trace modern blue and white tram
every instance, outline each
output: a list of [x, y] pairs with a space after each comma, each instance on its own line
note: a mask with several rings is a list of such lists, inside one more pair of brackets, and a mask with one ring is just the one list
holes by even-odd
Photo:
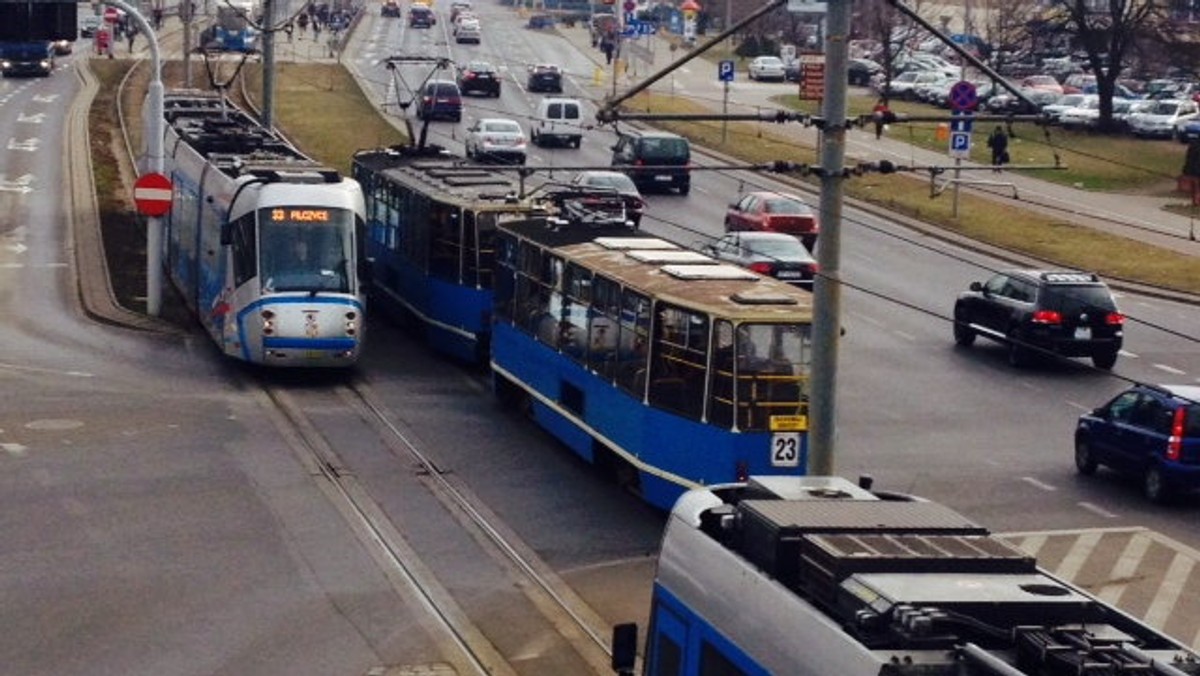
[[584, 459], [608, 470], [622, 485], [666, 511], [686, 489], [745, 480], [748, 475], [804, 475], [807, 467], [807, 415], [811, 346], [812, 297], [807, 292], [621, 226], [600, 232], [553, 216], [499, 223], [497, 231], [495, 301], [491, 362], [498, 396], [526, 403], [533, 419]]
[[390, 314], [414, 319], [421, 328], [430, 347], [464, 361], [483, 364], [487, 360], [491, 328], [494, 235], [498, 221], [526, 217], [538, 209], [527, 201], [517, 201], [518, 186], [512, 177], [454, 158], [436, 146], [402, 147], [362, 151], [353, 156], [352, 173], [364, 188], [367, 213], [366, 253], [371, 263], [373, 303]]
[[[1183, 644], [1037, 566], [1035, 559], [943, 505], [906, 495], [872, 492], [867, 481], [856, 484], [836, 477], [754, 477], [743, 485], [687, 492], [675, 506], [664, 533], [654, 584], [643, 671], [648, 676], [1024, 676], [1106, 676], [1111, 674], [1200, 675], [1200, 656]], [[631, 675], [636, 667], [637, 625], [615, 627], [613, 670]]]
[[364, 225], [364, 201], [359, 184], [308, 158], [244, 112], [205, 92], [177, 91], [164, 95], [166, 170], [174, 186], [172, 210], [166, 220], [164, 265], [173, 284], [223, 353], [233, 358], [267, 366], [348, 367], [357, 362], [365, 334], [365, 288], [359, 277], [358, 259]]

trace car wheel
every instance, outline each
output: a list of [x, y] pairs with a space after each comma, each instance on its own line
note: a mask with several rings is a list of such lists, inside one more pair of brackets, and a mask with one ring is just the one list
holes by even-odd
[[690, 191], [690, 182], [682, 184], [679, 188], [679, 192], [681, 196], [685, 196], [689, 195]]
[[457, 123], [462, 121], [462, 117], [461, 113], [457, 113], [452, 116], [452, 120]]
[[1092, 361], [1096, 368], [1107, 370], [1111, 369], [1116, 363], [1118, 356], [1118, 351], [1105, 351], [1092, 354]]
[[1076, 439], [1075, 446], [1075, 463], [1078, 473], [1082, 475], [1089, 476], [1094, 474], [1098, 468], [1098, 464], [1086, 440]]
[[976, 334], [968, 325], [966, 321], [955, 319], [953, 326], [953, 332], [955, 343], [966, 348], [972, 346], [976, 338]]
[[580, 136], [578, 137], [574, 137], [571, 141], [571, 146], [577, 149], [581, 147], [582, 137]]
[[1029, 362], [1030, 357], [1028, 348], [1024, 347], [1021, 343], [1020, 336], [1015, 332], [1010, 332], [1007, 337], [1008, 345], [1008, 351], [1007, 358], [1010, 365], [1014, 367], [1019, 368], [1026, 366]]
[[1151, 464], [1145, 470], [1143, 476], [1142, 490], [1144, 495], [1149, 501], [1159, 504], [1166, 503], [1169, 499], [1170, 495], [1162, 473], [1161, 467], [1156, 464]]

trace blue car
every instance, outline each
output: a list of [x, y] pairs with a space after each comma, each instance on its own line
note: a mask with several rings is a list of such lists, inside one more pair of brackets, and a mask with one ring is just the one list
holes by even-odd
[[1075, 463], [1079, 474], [1092, 475], [1100, 465], [1140, 478], [1144, 495], [1153, 502], [1165, 502], [1175, 494], [1193, 491], [1200, 487], [1200, 385], [1152, 385], [1138, 384], [1126, 390], [1102, 406], [1080, 417], [1075, 434]]
[[1188, 144], [1195, 140], [1200, 139], [1200, 119], [1192, 119], [1183, 123], [1176, 128], [1176, 138], [1181, 143]]

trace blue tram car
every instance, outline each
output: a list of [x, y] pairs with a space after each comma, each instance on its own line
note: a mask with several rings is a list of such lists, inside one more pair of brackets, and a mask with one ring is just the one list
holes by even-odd
[[251, 117], [214, 94], [177, 90], [164, 95], [166, 171], [174, 186], [172, 209], [165, 222], [164, 263], [170, 279], [220, 350], [231, 358], [269, 366], [346, 367], [357, 363], [365, 334], [365, 292], [358, 265], [365, 211], [359, 184], [310, 159]]
[[[869, 480], [813, 477], [755, 477], [740, 485], [690, 491], [677, 502], [665, 529], [656, 570], [642, 673], [648, 676], [771, 676], [1102, 676], [1133, 673], [1179, 676], [1200, 675], [1200, 657], [1191, 648], [1037, 566], [1036, 559], [943, 505], [912, 496], [871, 490]], [[637, 668], [637, 625], [624, 623], [613, 630], [613, 668], [626, 676]]]
[[436, 146], [398, 147], [361, 151], [353, 157], [352, 174], [363, 186], [367, 213], [366, 253], [371, 263], [373, 304], [393, 316], [408, 319], [423, 331], [427, 343], [435, 350], [470, 363], [487, 363], [491, 328], [494, 241], [497, 224], [507, 219], [524, 218], [540, 209], [528, 200], [518, 200], [519, 185], [510, 176], [475, 165], [468, 165]]
[[607, 470], [624, 486], [666, 511], [686, 489], [745, 480], [748, 475], [804, 475], [807, 462], [807, 413], [811, 346], [812, 296], [805, 291], [625, 227], [607, 230], [583, 226], [555, 216], [501, 223], [497, 232], [495, 300], [491, 361], [498, 396], [525, 404], [535, 420], [581, 457]]

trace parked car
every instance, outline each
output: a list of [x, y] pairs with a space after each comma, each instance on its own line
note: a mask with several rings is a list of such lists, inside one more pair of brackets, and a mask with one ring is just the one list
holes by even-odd
[[562, 71], [557, 65], [549, 64], [536, 64], [529, 66], [526, 87], [529, 92], [540, 92], [563, 93]]
[[640, 189], [650, 186], [677, 189], [682, 196], [690, 193], [690, 144], [686, 138], [670, 132], [651, 130], [646, 131], [627, 129], [619, 133], [617, 142], [612, 148], [611, 164], [615, 169], [627, 174]]
[[1057, 122], [1061, 114], [1066, 110], [1077, 107], [1082, 104], [1087, 100], [1087, 95], [1079, 93], [1074, 94], [1064, 94], [1055, 101], [1042, 107], [1042, 113], [1053, 122]]
[[760, 56], [753, 59], [750, 63], [748, 69], [750, 80], [761, 81], [785, 81], [785, 64], [779, 57], [771, 56]]
[[624, 200], [626, 219], [633, 223], [634, 228], [639, 227], [646, 205], [636, 185], [628, 175], [616, 171], [588, 170], [579, 172], [570, 181], [570, 185], [606, 192], [611, 191], [618, 195]]
[[461, 91], [455, 81], [445, 80], [429, 80], [423, 88], [416, 112], [418, 119], [447, 119], [456, 122], [462, 121], [462, 104]]
[[1181, 143], [1188, 144], [1200, 138], [1200, 116], [1186, 121], [1179, 126], [1176, 131], [1176, 138]]
[[[1096, 95], [1084, 95], [1084, 99], [1076, 106], [1064, 109], [1057, 115], [1057, 123], [1065, 129], [1093, 129], [1098, 126], [1100, 110], [1100, 98]], [[1113, 100], [1115, 110], [1118, 99]]]
[[875, 75], [883, 71], [883, 67], [874, 61], [863, 58], [855, 58], [849, 60], [848, 67], [848, 84], [855, 86], [868, 86]]
[[381, 17], [390, 18], [399, 18], [402, 14], [400, 4], [398, 0], [383, 0], [380, 13]]
[[1080, 474], [1093, 475], [1101, 464], [1122, 473], [1140, 477], [1142, 493], [1152, 502], [1165, 502], [1175, 494], [1200, 489], [1200, 385], [1157, 385], [1135, 384], [1101, 406], [1081, 416], [1077, 423], [1074, 442], [1075, 465]]
[[1060, 96], [1064, 93], [1062, 86], [1054, 76], [1043, 74], [1029, 76], [1023, 79], [1019, 85], [1019, 89], [1032, 89], [1048, 91]]
[[458, 72], [457, 83], [463, 96], [470, 93], [481, 93], [486, 96], [495, 97], [501, 97], [501, 77], [497, 69], [488, 62], [482, 61], [471, 61]]
[[1129, 115], [1128, 121], [1131, 133], [1137, 137], [1160, 138], [1168, 138], [1177, 136], [1177, 130], [1183, 123], [1200, 115], [1200, 107], [1195, 101], [1178, 99], [1158, 100], [1153, 106], [1144, 111]]
[[478, 120], [468, 128], [464, 141], [465, 153], [468, 158], [484, 161], [491, 160], [523, 165], [526, 161], [527, 142], [525, 133], [517, 121], [505, 118], [484, 118]]
[[807, 247], [796, 236], [774, 232], [733, 232], [725, 235], [713, 243], [702, 247], [701, 251], [720, 261], [733, 263], [763, 275], [811, 290], [818, 272], [819, 266]]
[[806, 202], [796, 195], [767, 191], [756, 191], [744, 194], [729, 205], [724, 221], [726, 231], [768, 231], [785, 233], [799, 237], [806, 247], [812, 250], [819, 234], [819, 220], [816, 213]]
[[972, 282], [968, 291], [959, 295], [954, 307], [954, 340], [961, 346], [972, 346], [977, 334], [1007, 344], [1009, 364], [1019, 367], [1029, 365], [1039, 354], [1050, 353], [1068, 357], [1090, 357], [1097, 368], [1112, 369], [1122, 345], [1124, 320], [1107, 285], [1093, 273], [1068, 270], [1008, 270], [993, 275], [986, 283]]

